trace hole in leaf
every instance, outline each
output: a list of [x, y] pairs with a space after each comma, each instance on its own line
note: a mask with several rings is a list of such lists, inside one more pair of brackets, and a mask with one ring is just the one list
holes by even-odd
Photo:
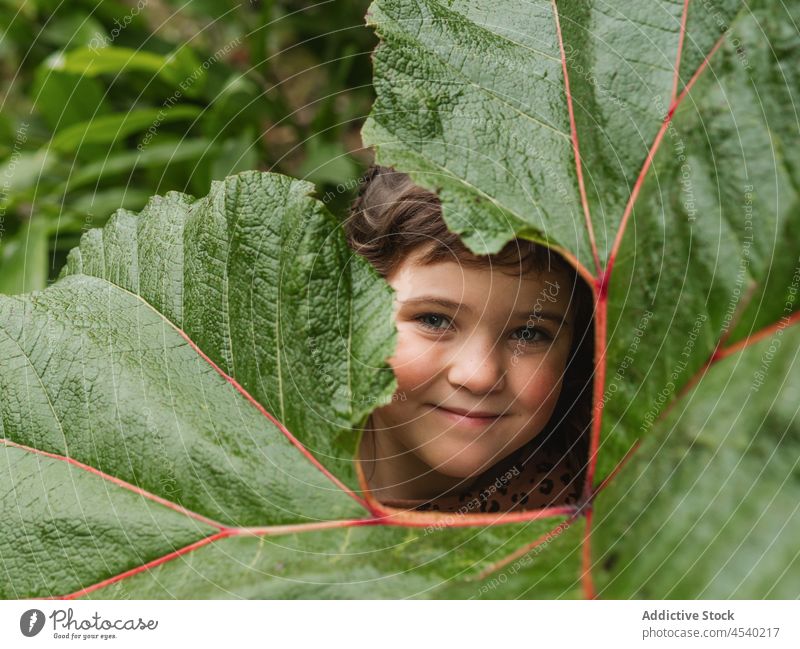
[[360, 480], [371, 497], [386, 506], [423, 512], [490, 513], [576, 505], [582, 494], [588, 461], [588, 439], [591, 428], [594, 357], [594, 296], [590, 287], [564, 258], [541, 244], [525, 239], [513, 239], [496, 254], [481, 256], [472, 253], [444, 221], [438, 196], [414, 184], [406, 174], [377, 166], [353, 206], [346, 227], [350, 245], [376, 268], [395, 291], [395, 322], [398, 332], [397, 348], [389, 361], [398, 383], [396, 393], [372, 412], [362, 433], [358, 451]]

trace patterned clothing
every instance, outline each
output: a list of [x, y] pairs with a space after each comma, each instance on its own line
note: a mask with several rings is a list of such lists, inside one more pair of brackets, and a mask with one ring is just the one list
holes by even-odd
[[380, 499], [381, 503], [387, 506], [420, 511], [432, 510], [446, 512], [471, 513], [530, 510], [547, 507], [576, 504], [581, 494], [583, 471], [577, 472], [569, 457], [562, 453], [539, 449], [527, 458], [518, 452], [498, 464], [474, 481], [466, 491], [442, 496], [434, 499]]

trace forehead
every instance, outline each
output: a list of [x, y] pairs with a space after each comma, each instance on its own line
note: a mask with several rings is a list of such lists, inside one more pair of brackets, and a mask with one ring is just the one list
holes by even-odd
[[396, 298], [401, 301], [427, 296], [436, 296], [460, 303], [479, 313], [490, 313], [501, 310], [506, 313], [533, 309], [538, 301], [558, 310], [565, 315], [571, 307], [571, 287], [567, 273], [559, 268], [540, 271], [534, 270], [520, 275], [510, 272], [509, 268], [468, 266], [455, 260], [424, 264], [419, 262], [425, 251], [415, 251], [406, 257], [397, 267], [388, 280], [397, 293]]

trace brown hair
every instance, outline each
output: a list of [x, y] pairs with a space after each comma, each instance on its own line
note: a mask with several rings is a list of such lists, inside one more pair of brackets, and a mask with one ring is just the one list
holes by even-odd
[[490, 469], [529, 457], [540, 448], [567, 455], [577, 474], [584, 470], [588, 455], [588, 433], [591, 421], [593, 361], [593, 298], [591, 290], [572, 265], [547, 247], [532, 241], [516, 238], [506, 244], [499, 252], [488, 255], [476, 255], [468, 250], [457, 234], [449, 230], [442, 216], [441, 204], [436, 194], [414, 184], [408, 175], [386, 167], [374, 165], [367, 171], [344, 226], [350, 247], [369, 261], [382, 277], [388, 278], [408, 254], [420, 248], [428, 248], [420, 262], [426, 264], [448, 260], [474, 267], [497, 267], [504, 272], [519, 274], [548, 270], [561, 271], [570, 278], [570, 299], [575, 319], [572, 350], [565, 370], [562, 390], [557, 405], [547, 425], [535, 438]]

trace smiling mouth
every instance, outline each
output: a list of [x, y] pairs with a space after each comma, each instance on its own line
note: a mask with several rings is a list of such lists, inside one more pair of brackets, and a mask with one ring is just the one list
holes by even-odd
[[468, 411], [459, 409], [455, 410], [433, 404], [428, 404], [432, 406], [432, 410], [441, 414], [453, 421], [459, 423], [483, 425], [495, 422], [507, 415], [504, 414], [496, 414], [483, 411]]

